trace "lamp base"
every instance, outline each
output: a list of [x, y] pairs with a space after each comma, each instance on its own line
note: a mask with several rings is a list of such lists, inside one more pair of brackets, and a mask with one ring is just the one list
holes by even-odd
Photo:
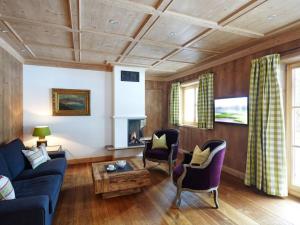
[[46, 147], [47, 145], [47, 140], [43, 139], [45, 140], [38, 140], [37, 142], [37, 146], [38, 148], [41, 144], [45, 144]]

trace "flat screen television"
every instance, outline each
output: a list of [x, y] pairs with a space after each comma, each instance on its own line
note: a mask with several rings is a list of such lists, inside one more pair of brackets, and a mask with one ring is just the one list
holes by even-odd
[[236, 98], [231, 98], [215, 99], [215, 122], [241, 124], [247, 125], [248, 123], [248, 97], [234, 97]]

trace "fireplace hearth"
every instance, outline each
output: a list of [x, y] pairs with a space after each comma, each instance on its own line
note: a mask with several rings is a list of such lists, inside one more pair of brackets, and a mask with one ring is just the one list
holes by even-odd
[[140, 139], [145, 136], [143, 130], [145, 126], [145, 119], [128, 119], [128, 147], [137, 146], [143, 146], [144, 144]]

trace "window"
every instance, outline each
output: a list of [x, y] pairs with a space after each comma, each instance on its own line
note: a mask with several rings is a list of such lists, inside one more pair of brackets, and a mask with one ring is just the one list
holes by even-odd
[[181, 124], [183, 125], [187, 125], [196, 126], [198, 118], [197, 117], [197, 109], [198, 89], [198, 82], [192, 82], [194, 83], [182, 84], [181, 87], [181, 96], [182, 102], [181, 113]]
[[289, 188], [295, 191], [300, 193], [300, 64], [290, 65], [289, 68], [287, 92], [287, 118], [288, 124], [287, 128], [288, 146], [287, 153], [288, 151], [289, 173]]

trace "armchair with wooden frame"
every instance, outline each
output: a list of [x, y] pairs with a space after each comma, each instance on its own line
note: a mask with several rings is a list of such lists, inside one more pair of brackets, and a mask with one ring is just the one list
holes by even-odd
[[146, 141], [145, 147], [143, 153], [143, 159], [144, 167], [146, 167], [146, 160], [162, 163], [168, 163], [169, 167], [169, 175], [171, 176], [172, 174], [173, 166], [177, 158], [178, 149], [179, 145], [179, 131], [175, 129], [161, 129], [163, 130], [158, 130], [154, 133], [157, 137], [161, 137], [164, 133], [166, 136], [166, 140], [168, 148], [169, 149], [152, 149], [153, 135], [151, 141], [147, 142]]

